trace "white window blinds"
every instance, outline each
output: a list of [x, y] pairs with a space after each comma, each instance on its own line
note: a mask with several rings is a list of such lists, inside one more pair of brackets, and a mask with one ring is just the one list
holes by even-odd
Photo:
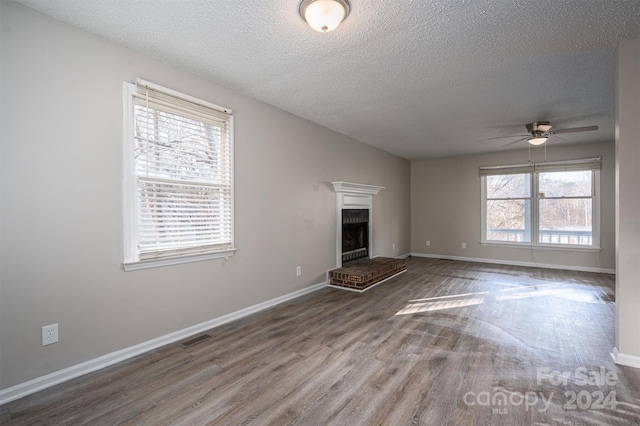
[[229, 110], [138, 80], [132, 93], [133, 160], [132, 171], [135, 176], [135, 202], [136, 217], [133, 225], [135, 242], [133, 261], [206, 252], [225, 252], [233, 249], [233, 202], [232, 117]]
[[479, 170], [480, 176], [503, 175], [540, 172], [561, 171], [599, 170], [601, 167], [601, 157], [596, 158], [573, 160], [554, 162], [536, 163], [532, 163], [512, 165], [490, 166], [482, 166]]

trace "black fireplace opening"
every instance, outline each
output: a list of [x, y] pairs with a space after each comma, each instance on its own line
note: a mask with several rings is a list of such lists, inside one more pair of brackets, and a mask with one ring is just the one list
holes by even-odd
[[368, 235], [369, 209], [342, 209], [342, 265], [369, 257], [368, 246], [369, 248]]

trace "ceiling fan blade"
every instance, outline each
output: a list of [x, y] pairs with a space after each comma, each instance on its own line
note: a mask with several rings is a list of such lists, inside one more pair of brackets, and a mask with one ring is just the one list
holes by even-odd
[[561, 129], [550, 132], [554, 134], [569, 133], [576, 132], [593, 131], [598, 130], [598, 126], [587, 126], [583, 127], [580, 127], [564, 129]]
[[520, 137], [529, 136], [529, 135], [522, 134], [520, 135], [514, 135], [499, 137], [488, 138], [487, 140], [494, 140], [508, 138], [516, 137]]
[[529, 139], [530, 135], [528, 135], [525, 137], [512, 142], [508, 143], [504, 145], [501, 146], [504, 147], [505, 147], [518, 143]]

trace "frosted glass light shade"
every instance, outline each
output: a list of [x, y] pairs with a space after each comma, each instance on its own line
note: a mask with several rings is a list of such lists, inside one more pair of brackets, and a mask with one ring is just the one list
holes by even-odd
[[345, 0], [304, 0], [300, 6], [300, 14], [313, 29], [320, 32], [329, 32], [336, 28], [346, 17], [349, 11], [349, 3]]
[[533, 145], [540, 145], [544, 143], [545, 143], [548, 138], [546, 137], [536, 137], [528, 140], [529, 143]]

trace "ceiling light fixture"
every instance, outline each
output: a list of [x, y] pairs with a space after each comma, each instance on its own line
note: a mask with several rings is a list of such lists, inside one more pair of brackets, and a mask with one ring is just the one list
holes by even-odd
[[527, 131], [531, 134], [531, 138], [528, 139], [529, 144], [534, 145], [540, 145], [544, 144], [547, 140], [549, 135], [548, 134], [549, 130], [553, 127], [546, 121], [537, 122], [531, 123], [526, 125]]
[[321, 32], [329, 32], [336, 28], [348, 15], [350, 11], [350, 5], [348, 0], [304, 0], [300, 3], [299, 12], [302, 18], [315, 30]]
[[539, 145], [544, 144], [547, 140], [549, 138], [545, 137], [536, 136], [527, 140], [532, 145]]

